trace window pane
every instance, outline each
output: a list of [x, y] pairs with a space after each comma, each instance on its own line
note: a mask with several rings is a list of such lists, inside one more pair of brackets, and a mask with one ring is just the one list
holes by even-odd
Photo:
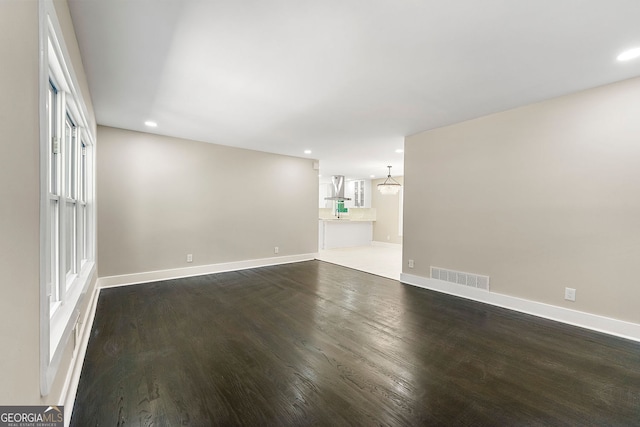
[[72, 199], [76, 199], [76, 173], [77, 175], [76, 156], [75, 125], [67, 114], [65, 122], [65, 148], [64, 153], [65, 159], [66, 196]]
[[82, 205], [78, 208], [80, 209], [79, 222], [79, 238], [78, 257], [81, 262], [87, 259], [87, 216], [86, 212], [87, 210], [86, 205]]
[[58, 267], [59, 263], [59, 202], [56, 200], [50, 200], [50, 213], [51, 215], [49, 219], [50, 233], [50, 250], [47, 271], [47, 284], [51, 292], [50, 303], [52, 304], [60, 300], [59, 279], [59, 271]]
[[73, 202], [67, 202], [65, 214], [66, 218], [66, 225], [64, 230], [65, 236], [65, 258], [66, 268], [65, 270], [67, 277], [77, 272], [76, 263], [76, 208], [75, 210], [76, 204]]
[[87, 181], [86, 172], [86, 154], [87, 148], [83, 141], [81, 145], [80, 162], [79, 181], [78, 185], [79, 189], [79, 193], [78, 197], [81, 201], [86, 202], [86, 179]]
[[49, 184], [49, 191], [53, 194], [58, 194], [58, 168], [57, 164], [58, 160], [58, 156], [56, 148], [54, 145], [54, 139], [57, 135], [57, 125], [56, 127], [57, 109], [56, 105], [57, 101], [57, 90], [50, 81], [48, 93], [48, 142], [50, 145], [50, 152], [49, 163], [50, 167]]

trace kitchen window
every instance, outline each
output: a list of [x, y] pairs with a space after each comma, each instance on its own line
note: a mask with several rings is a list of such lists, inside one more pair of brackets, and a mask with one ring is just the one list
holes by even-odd
[[355, 207], [365, 207], [365, 180], [358, 180], [354, 182], [354, 203]]

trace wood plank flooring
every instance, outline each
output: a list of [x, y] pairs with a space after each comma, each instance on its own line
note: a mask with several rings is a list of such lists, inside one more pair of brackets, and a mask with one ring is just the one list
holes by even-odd
[[215, 426], [244, 425], [302, 426], [529, 425], [640, 425], [640, 344], [406, 285], [399, 282], [319, 261], [306, 262], [102, 290], [71, 420], [71, 426]]

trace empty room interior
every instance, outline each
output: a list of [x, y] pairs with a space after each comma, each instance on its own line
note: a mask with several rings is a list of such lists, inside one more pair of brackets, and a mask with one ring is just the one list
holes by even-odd
[[5, 293], [1, 299], [0, 407], [37, 406], [61, 408], [65, 426], [121, 425], [640, 425], [640, 25], [640, 2], [628, 0], [338, 2], [186, 0], [179, 1], [2, 0], [0, 6], [3, 154], [0, 158], [2, 207], [0, 272]]

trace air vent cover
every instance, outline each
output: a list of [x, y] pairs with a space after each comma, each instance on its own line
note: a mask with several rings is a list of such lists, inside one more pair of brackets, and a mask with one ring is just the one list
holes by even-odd
[[431, 266], [431, 278], [442, 280], [461, 285], [472, 287], [489, 291], [489, 276], [475, 274], [462, 272]]

